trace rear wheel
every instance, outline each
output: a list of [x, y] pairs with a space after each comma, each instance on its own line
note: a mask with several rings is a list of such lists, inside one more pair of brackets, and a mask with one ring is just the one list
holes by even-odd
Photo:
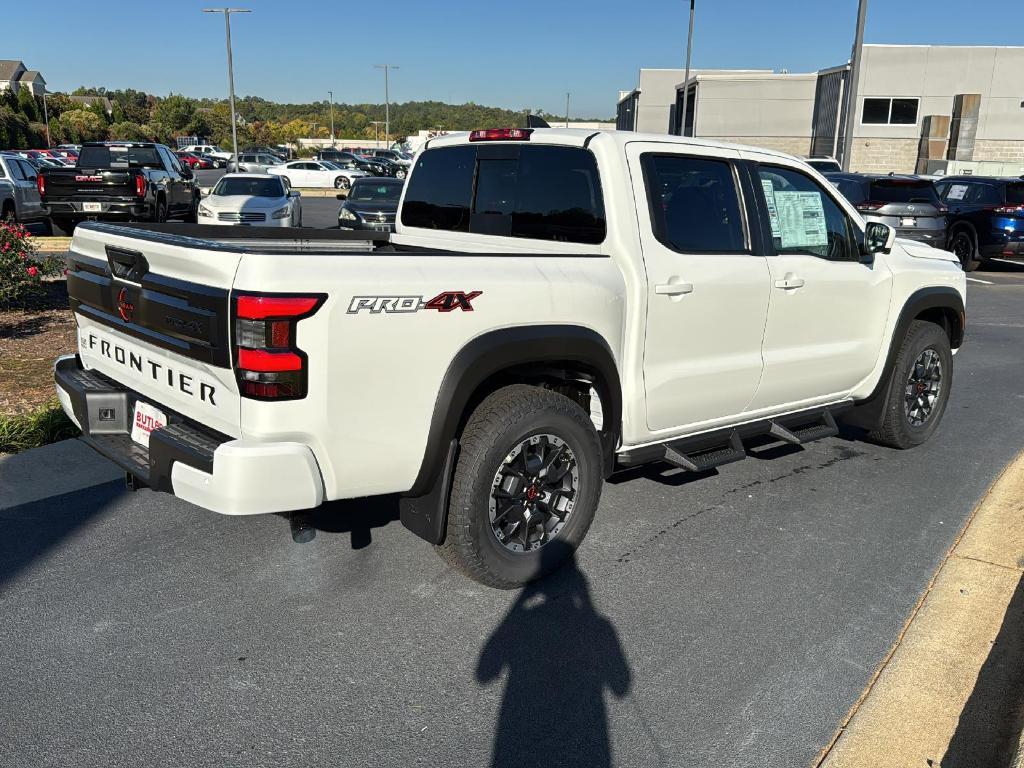
[[41, 221], [42, 233], [40, 233], [44, 236], [49, 236], [53, 235], [53, 228], [51, 220], [48, 218]]
[[895, 360], [889, 394], [880, 428], [869, 436], [876, 441], [891, 447], [903, 449], [914, 447], [927, 441], [936, 430], [943, 416], [947, 404], [952, 383], [952, 355], [948, 336], [944, 330], [934, 323], [916, 320], [910, 326]]
[[449, 500], [446, 540], [435, 549], [449, 564], [480, 583], [499, 588], [513, 588], [552, 572], [569, 557], [585, 536], [594, 517], [603, 485], [601, 444], [588, 414], [574, 401], [550, 390], [515, 384], [491, 394], [474, 410], [463, 432]]
[[976, 270], [980, 264], [980, 259], [974, 239], [967, 230], [961, 229], [956, 232], [953, 237], [950, 245], [950, 249], [958, 258], [965, 272], [971, 272]]
[[16, 210], [13, 203], [8, 201], [3, 204], [2, 211], [0, 214], [0, 218], [4, 223], [11, 224], [17, 223]]
[[73, 220], [60, 218], [52, 218], [52, 223], [61, 231], [66, 235], [69, 236], [73, 235], [77, 223]]
[[167, 215], [167, 208], [165, 198], [158, 198], [153, 212], [152, 221], [156, 223], [161, 223], [166, 221]]

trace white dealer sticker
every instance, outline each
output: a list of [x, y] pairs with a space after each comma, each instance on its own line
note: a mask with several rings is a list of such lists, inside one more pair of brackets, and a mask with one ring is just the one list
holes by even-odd
[[131, 434], [132, 440], [148, 448], [151, 432], [160, 427], [166, 426], [167, 422], [166, 416], [162, 411], [143, 401], [137, 401], [135, 405], [132, 430]]

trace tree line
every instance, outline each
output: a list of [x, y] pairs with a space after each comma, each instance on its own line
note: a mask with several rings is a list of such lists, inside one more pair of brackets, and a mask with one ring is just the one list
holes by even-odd
[[[46, 95], [51, 144], [104, 140], [151, 140], [173, 145], [176, 136], [200, 136], [226, 147], [231, 143], [230, 112], [227, 100], [197, 99], [174, 93], [162, 98], [139, 90], [77, 87], [71, 94], [55, 93]], [[332, 106], [326, 101], [301, 104], [282, 104], [250, 95], [235, 100], [239, 144], [297, 144], [298, 138], [330, 138]], [[390, 105], [390, 133], [393, 140], [424, 130], [459, 130], [524, 125], [527, 110], [512, 110], [469, 103], [455, 105], [436, 101], [412, 101]], [[44, 146], [46, 140], [42, 99], [22, 88], [17, 95], [9, 90], [0, 95], [0, 148], [24, 148]], [[334, 135], [338, 140], [384, 139], [384, 104], [333, 104]], [[102, 101], [88, 105], [72, 100], [70, 96], [106, 97], [112, 106], [109, 113]], [[553, 124], [562, 118], [532, 109]]]

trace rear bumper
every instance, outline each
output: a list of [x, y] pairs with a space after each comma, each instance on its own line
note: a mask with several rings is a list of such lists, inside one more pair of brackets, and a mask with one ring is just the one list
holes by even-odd
[[152, 207], [149, 203], [142, 201], [101, 201], [101, 211], [84, 211], [84, 202], [74, 201], [47, 201], [42, 205], [52, 217], [56, 217], [72, 219], [105, 219], [120, 220], [136, 218], [149, 218], [152, 214]]
[[986, 258], [1003, 256], [1011, 258], [1024, 258], [1024, 232], [1015, 232], [995, 231], [992, 238], [994, 241], [989, 244], [980, 246], [979, 250], [982, 257]]
[[212, 511], [232, 515], [257, 514], [306, 509], [320, 505], [324, 497], [322, 477], [310, 447], [295, 442], [267, 442], [230, 438], [168, 411], [168, 426], [152, 431], [149, 449], [132, 441], [130, 434], [132, 414], [139, 395], [105, 376], [83, 368], [76, 355], [59, 357], [55, 365], [55, 385], [63, 410], [83, 430], [82, 440], [153, 490], [167, 492]]

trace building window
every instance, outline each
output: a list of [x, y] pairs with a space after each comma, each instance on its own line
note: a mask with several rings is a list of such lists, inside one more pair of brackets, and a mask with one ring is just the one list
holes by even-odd
[[916, 125], [917, 120], [919, 100], [915, 98], [864, 98], [862, 120], [863, 124], [898, 125]]

